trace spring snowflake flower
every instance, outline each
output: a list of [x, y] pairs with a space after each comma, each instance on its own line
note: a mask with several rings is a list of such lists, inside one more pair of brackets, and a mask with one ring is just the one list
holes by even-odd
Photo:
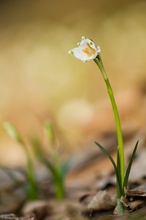
[[77, 58], [84, 62], [86, 62], [86, 61], [95, 59], [100, 51], [101, 51], [99, 46], [96, 46], [94, 42], [91, 40], [84, 37], [82, 37], [82, 39], [80, 43], [78, 43], [78, 47], [71, 49], [73, 50], [68, 51], [68, 53], [73, 55]]

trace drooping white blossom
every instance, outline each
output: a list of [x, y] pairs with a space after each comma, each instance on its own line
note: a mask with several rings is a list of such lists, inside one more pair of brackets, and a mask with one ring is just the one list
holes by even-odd
[[99, 46], [96, 46], [94, 42], [91, 40], [84, 37], [83, 36], [81, 42], [77, 44], [78, 46], [78, 47], [71, 49], [73, 50], [68, 51], [68, 53], [73, 55], [77, 58], [84, 62], [86, 62], [86, 61], [95, 59], [99, 52], [101, 51]]

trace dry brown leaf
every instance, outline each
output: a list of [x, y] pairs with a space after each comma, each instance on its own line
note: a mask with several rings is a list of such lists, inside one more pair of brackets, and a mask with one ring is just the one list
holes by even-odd
[[105, 191], [100, 191], [94, 196], [93, 197], [89, 204], [88, 205], [88, 209], [91, 210], [101, 211], [102, 210], [110, 210], [114, 209], [114, 208], [116, 205], [116, 194], [112, 193], [114, 194], [109, 193], [108, 191], [104, 190]]
[[135, 190], [125, 190], [125, 194], [126, 196], [121, 198], [121, 200], [124, 206], [130, 209], [131, 210], [136, 210], [146, 205], [146, 193], [145, 191]]

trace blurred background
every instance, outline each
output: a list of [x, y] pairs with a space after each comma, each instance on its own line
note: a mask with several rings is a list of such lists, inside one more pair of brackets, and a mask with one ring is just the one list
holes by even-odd
[[142, 0], [127, 0], [115, 1], [117, 0], [66, 1], [34, 0], [36, 1], [22, 0], [0, 0], [0, 138], [0, 160], [2, 164], [16, 165], [25, 161], [22, 149], [13, 141], [9, 139], [3, 128], [3, 121], [11, 121], [19, 130], [24, 137], [33, 134], [37, 134], [43, 137], [43, 124], [46, 119], [51, 119], [59, 136], [61, 144], [66, 147], [72, 153], [90, 141], [93, 141], [104, 133], [115, 129], [113, 116], [105, 86], [100, 73], [93, 61], [83, 63], [67, 53], [71, 49], [79, 42], [82, 36], [93, 39], [95, 43], [101, 47], [101, 55], [103, 60], [116, 97], [122, 123], [123, 129], [140, 129], [144, 127], [146, 122], [145, 114], [146, 106], [146, 98], [145, 100], [146, 86], [146, 1]]

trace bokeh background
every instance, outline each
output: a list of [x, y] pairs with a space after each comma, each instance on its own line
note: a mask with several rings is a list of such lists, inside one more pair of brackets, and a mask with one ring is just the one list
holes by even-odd
[[123, 129], [141, 129], [146, 123], [145, 114], [146, 106], [145, 99], [140, 96], [145, 94], [146, 68], [146, 1], [142, 0], [122, 0], [118, 1], [114, 0], [69, 1], [31, 0], [0, 0], [0, 125], [0, 134], [1, 138], [0, 143], [0, 160], [2, 164], [16, 165], [25, 162], [23, 151], [15, 142], [8, 138], [3, 128], [3, 121], [11, 121], [19, 130], [24, 138], [31, 134], [37, 134], [43, 138], [43, 124], [46, 119], [51, 119], [58, 135], [61, 140], [61, 144], [67, 148], [71, 153], [83, 146], [89, 141], [94, 140], [103, 133], [114, 129], [114, 121], [105, 86], [99, 71], [93, 61], [83, 63], [66, 53], [71, 49], [79, 42], [82, 36], [92, 39], [101, 47], [101, 54], [109, 77], [115, 93], [122, 121], [122, 125]]

